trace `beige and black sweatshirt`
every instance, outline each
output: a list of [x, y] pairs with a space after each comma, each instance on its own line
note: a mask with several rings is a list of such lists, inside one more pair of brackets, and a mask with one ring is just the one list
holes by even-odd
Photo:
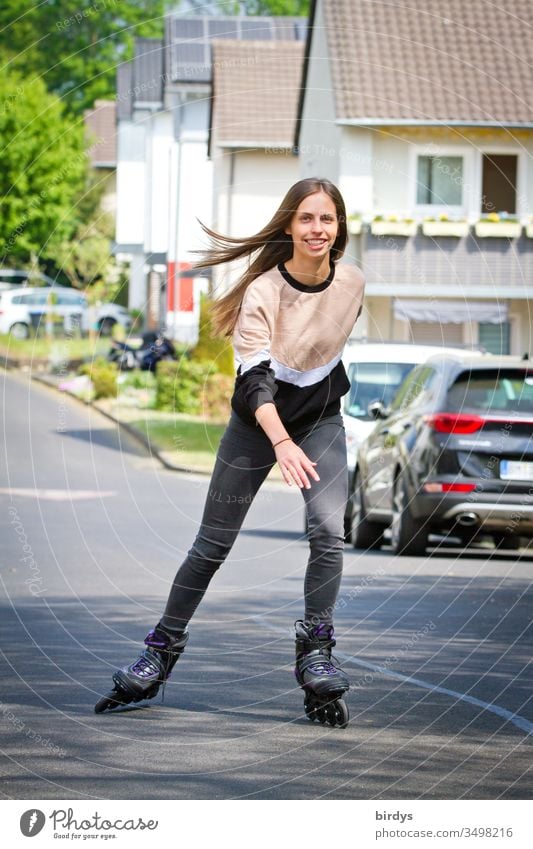
[[256, 278], [246, 290], [233, 335], [233, 342], [238, 369], [231, 408], [247, 423], [256, 424], [255, 410], [264, 403], [273, 402], [288, 432], [340, 411], [340, 398], [349, 390], [349, 383], [341, 360], [343, 349], [361, 310], [364, 286], [364, 277], [356, 266], [332, 264], [328, 278], [319, 285], [307, 286], [294, 279], [281, 264]]

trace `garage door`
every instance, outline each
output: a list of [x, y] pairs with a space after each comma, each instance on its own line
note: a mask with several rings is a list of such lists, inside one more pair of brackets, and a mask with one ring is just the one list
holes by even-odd
[[410, 333], [411, 341], [418, 344], [432, 344], [448, 346], [461, 346], [463, 343], [463, 324], [428, 322], [424, 322], [410, 321]]

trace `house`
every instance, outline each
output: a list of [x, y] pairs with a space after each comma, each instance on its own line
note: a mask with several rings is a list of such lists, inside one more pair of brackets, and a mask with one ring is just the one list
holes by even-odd
[[[260, 230], [274, 213], [289, 186], [299, 179], [299, 163], [293, 149], [293, 144], [303, 63], [303, 41], [256, 41], [214, 40], [213, 45], [213, 92], [209, 139], [209, 153], [213, 164], [214, 230], [233, 236], [249, 235]], [[235, 280], [239, 270], [237, 263], [223, 269], [215, 269], [216, 291], [226, 288]]]
[[168, 13], [165, 19], [164, 39], [136, 39], [134, 59], [120, 66], [117, 77], [117, 111], [118, 131], [116, 251], [130, 266], [129, 305], [145, 310], [148, 327], [166, 324], [168, 332], [179, 341], [194, 342], [197, 333], [199, 294], [208, 285], [205, 277], [192, 277], [190, 270], [195, 250], [205, 245], [198, 219], [210, 226], [214, 223], [213, 164], [208, 155], [213, 66], [212, 47], [214, 40], [249, 41], [304, 41], [307, 19], [289, 17], [199, 16]]
[[116, 105], [114, 101], [108, 100], [96, 100], [92, 108], [84, 112], [84, 121], [89, 144], [88, 156], [90, 164], [97, 174], [98, 183], [104, 182], [104, 189], [101, 204], [103, 211], [115, 215], [117, 205], [116, 190], [117, 143], [116, 136]]
[[524, 35], [533, 25], [533, 5], [527, 0], [514, 0], [511, 15], [508, 4], [488, 4], [481, 0], [397, 0], [393, 4], [360, 0], [314, 0], [311, 9], [295, 142], [301, 165], [301, 176], [325, 175], [338, 184], [347, 204], [352, 234], [345, 261], [361, 264], [367, 278], [366, 309], [356, 331], [372, 338], [485, 346], [488, 351], [521, 354], [532, 349], [532, 327], [529, 300], [533, 295], [533, 104], [533, 67], [529, 40]]

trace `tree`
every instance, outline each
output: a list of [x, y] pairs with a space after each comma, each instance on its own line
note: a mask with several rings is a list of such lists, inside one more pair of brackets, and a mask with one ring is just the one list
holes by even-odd
[[113, 97], [115, 90], [116, 66], [132, 56], [134, 36], [162, 37], [164, 12], [167, 5], [177, 6], [168, 0], [107, 0], [51, 0], [39, 3], [34, 0], [2, 0], [0, 7], [0, 51], [9, 55], [11, 68], [20, 70], [24, 74], [35, 74], [42, 77], [48, 90], [56, 94], [66, 102], [69, 108], [80, 113], [91, 106], [97, 98]]
[[269, 16], [307, 16], [309, 12], [310, 0], [244, 0], [241, 2], [233, 2], [225, 0], [219, 0], [218, 4], [226, 14], [235, 14], [239, 13], [248, 15]]
[[107, 300], [112, 298], [118, 288], [117, 278], [118, 270], [110, 248], [114, 232], [114, 218], [102, 209], [101, 202], [105, 189], [105, 179], [92, 174], [77, 205], [76, 213], [77, 227], [71, 238], [64, 239], [56, 248], [53, 259], [55, 264], [65, 275], [73, 287], [80, 288], [91, 286], [91, 296], [97, 299]]
[[25, 265], [35, 256], [41, 260], [53, 259], [60, 244], [71, 236], [78, 223], [77, 203], [87, 183], [88, 163], [83, 121], [67, 116], [59, 99], [47, 93], [44, 83], [39, 78], [25, 79], [19, 75], [1, 70], [0, 75], [0, 153], [2, 165], [0, 169], [0, 260], [5, 264]]

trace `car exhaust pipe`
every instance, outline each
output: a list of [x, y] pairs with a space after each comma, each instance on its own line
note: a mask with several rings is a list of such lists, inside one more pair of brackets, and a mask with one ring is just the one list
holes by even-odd
[[472, 512], [466, 512], [458, 515], [457, 519], [457, 523], [462, 526], [471, 527], [478, 524], [479, 522], [478, 516]]

